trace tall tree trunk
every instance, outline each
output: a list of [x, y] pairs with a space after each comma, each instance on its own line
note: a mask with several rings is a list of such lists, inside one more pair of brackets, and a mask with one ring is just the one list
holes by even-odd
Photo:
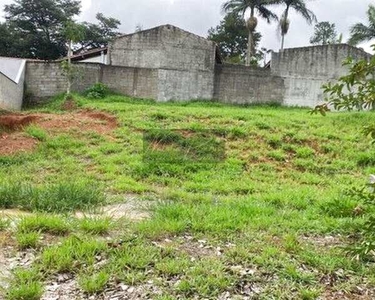
[[283, 33], [282, 32], [281, 43], [281, 49], [279, 50], [283, 51], [284, 49], [285, 34]]
[[[72, 40], [69, 41], [68, 54], [68, 69], [69, 69], [68, 73], [72, 72], [71, 71], [71, 65], [72, 49]], [[71, 87], [72, 83], [71, 82], [71, 78], [70, 74], [68, 74], [68, 78], [67, 91], [67, 95], [70, 95], [71, 91]]]
[[246, 66], [250, 66], [252, 58], [255, 56], [255, 46], [254, 35], [257, 25], [257, 19], [254, 15], [254, 8], [251, 8], [250, 17], [247, 23], [247, 27], [249, 31], [248, 44], [247, 54], [246, 59]]
[[246, 66], [250, 66], [251, 65], [251, 61], [253, 54], [253, 33], [250, 29], [249, 31], [248, 42], [247, 52], [246, 61]]
[[282, 35], [281, 42], [281, 47], [280, 51], [282, 52], [284, 49], [285, 37], [288, 32], [289, 28], [289, 19], [288, 21], [289, 6], [287, 6], [280, 21], [281, 26], [281, 37]]

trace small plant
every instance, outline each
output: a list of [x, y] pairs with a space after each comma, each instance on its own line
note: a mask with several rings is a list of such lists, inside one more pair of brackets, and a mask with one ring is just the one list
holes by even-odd
[[41, 264], [45, 270], [60, 272], [67, 272], [75, 270], [79, 270], [82, 266], [91, 266], [95, 263], [97, 255], [106, 253], [107, 247], [106, 243], [94, 239], [72, 236], [63, 240], [62, 244], [51, 247], [45, 250], [44, 251], [41, 256]]
[[85, 217], [85, 218], [79, 221], [78, 228], [86, 233], [97, 235], [102, 235], [108, 233], [112, 225], [112, 222], [110, 218], [93, 218]]
[[18, 225], [18, 232], [22, 234], [23, 233], [30, 233], [37, 232], [48, 233], [58, 235], [64, 235], [70, 231], [70, 226], [63, 217], [50, 215], [39, 214], [34, 216], [29, 216], [23, 217], [20, 221]]
[[40, 234], [37, 232], [32, 232], [22, 233], [22, 232], [16, 234], [16, 238], [18, 245], [21, 250], [29, 248], [37, 248], [40, 238]]
[[40, 141], [46, 141], [47, 137], [47, 133], [43, 129], [39, 127], [34, 125], [29, 125], [25, 130], [26, 133], [32, 137], [37, 139]]
[[104, 271], [100, 271], [99, 273], [91, 275], [82, 274], [79, 279], [78, 281], [81, 288], [84, 292], [91, 294], [102, 292], [106, 286], [109, 280], [110, 276], [108, 273]]
[[0, 218], [0, 231], [6, 230], [9, 226], [10, 225], [10, 221], [9, 220], [4, 218]]
[[97, 83], [95, 84], [85, 91], [85, 96], [91, 99], [102, 99], [106, 97], [106, 96], [110, 94], [110, 90], [109, 89], [105, 84], [101, 83]]
[[8, 300], [37, 300], [41, 299], [43, 292], [43, 287], [40, 281], [41, 280], [39, 272], [37, 269], [32, 269], [28, 270], [24, 269], [16, 269], [13, 273], [13, 277], [11, 281], [10, 280], [10, 285], [6, 292], [5, 297]]

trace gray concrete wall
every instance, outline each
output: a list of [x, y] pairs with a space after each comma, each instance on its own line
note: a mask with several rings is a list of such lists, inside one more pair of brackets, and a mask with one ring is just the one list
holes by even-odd
[[[54, 62], [49, 63], [41, 62], [28, 62], [26, 69], [26, 93], [28, 97], [30, 97], [31, 102], [42, 102], [60, 93], [64, 93], [67, 88], [67, 80], [62, 71], [60, 63]], [[81, 64], [76, 64], [78, 77], [73, 83], [72, 90], [79, 92], [83, 91], [95, 83], [100, 82], [101, 70], [100, 64], [96, 64], [80, 63]]]
[[105, 84], [111, 89], [115, 91], [126, 95], [135, 97], [153, 99], [157, 99], [158, 95], [158, 70], [154, 69], [144, 69], [124, 67], [112, 66], [106, 66], [102, 65], [102, 74], [101, 81]]
[[324, 101], [324, 96], [322, 92], [321, 86], [329, 81], [334, 81], [347, 74], [348, 68], [342, 65], [343, 61], [349, 57], [353, 57], [355, 60], [364, 59], [368, 59], [372, 56], [360, 49], [344, 44], [330, 45], [286, 49], [282, 52], [272, 54], [271, 66], [272, 74], [284, 78], [286, 92], [284, 98], [284, 105], [291, 106], [303, 106], [314, 107]]
[[158, 94], [157, 101], [166, 101], [175, 100], [179, 101], [194, 100], [201, 99], [199, 100], [212, 99], [214, 87], [214, 72], [204, 71], [193, 71], [175, 70], [159, 69], [158, 74]]
[[109, 47], [109, 57], [111, 65], [141, 68], [156, 68], [180, 70], [213, 71], [215, 64], [215, 56], [216, 46], [214, 42], [208, 40], [178, 28], [171, 25], [165, 25], [151, 29], [120, 37], [114, 40]]
[[0, 73], [0, 109], [13, 110], [20, 110], [22, 106], [24, 91], [25, 68], [22, 73], [18, 83], [15, 82], [4, 75], [4, 74]]
[[[139, 47], [146, 44], [145, 51], [134, 52], [132, 59], [124, 57], [122, 59], [153, 66], [148, 68], [132, 67], [82, 63], [77, 65], [81, 75], [80, 79], [73, 85], [73, 90], [80, 92], [97, 82], [103, 82], [112, 89], [120, 93], [135, 97], [154, 99], [158, 101], [204, 99], [215, 99], [226, 103], [241, 104], [264, 103], [278, 103], [290, 106], [304, 106], [313, 107], [324, 100], [321, 86], [329, 80], [336, 80], [341, 76], [347, 73], [346, 67], [342, 67], [342, 61], [349, 56], [359, 59], [372, 57], [360, 49], [345, 45], [335, 45], [288, 49], [280, 53], [274, 53], [272, 57], [271, 69], [253, 68], [236, 65], [216, 65], [215, 69], [211, 69], [214, 57], [211, 52], [211, 42], [207, 43], [201, 38], [178, 29], [163, 26], [158, 28], [135, 35], [127, 36], [119, 39], [121, 43], [125, 41], [135, 50], [134, 40], [140, 39]], [[32, 95], [34, 100], [49, 99], [56, 94], [66, 92], [66, 80], [61, 71], [59, 63], [27, 62], [26, 81], [27, 91]], [[181, 60], [179, 55], [169, 58], [163, 56], [160, 60], [154, 61], [145, 54], [152, 50], [150, 46], [158, 47], [164, 39], [163, 34], [170, 35], [173, 41], [167, 43], [166, 49], [183, 48], [185, 36], [188, 45], [205, 51], [210, 58], [206, 60], [205, 55], [199, 55], [191, 59], [191, 65], [185, 65], [186, 59]], [[177, 68], [172, 68], [175, 62]], [[162, 67], [166, 63], [169, 67]], [[195, 48], [190, 48], [189, 53]]]
[[[79, 79], [72, 85], [72, 90], [78, 92], [82, 92], [97, 82], [101, 82], [107, 85], [110, 89], [123, 94], [134, 97], [154, 99], [160, 101], [202, 99], [212, 99], [214, 80], [214, 73], [206, 71], [192, 71], [138, 68], [115, 66], [108, 66], [100, 64], [91, 64], [81, 63], [76, 65], [79, 71]], [[66, 91], [67, 82], [63, 74], [59, 63], [27, 62], [26, 81], [27, 93], [31, 103], [37, 103], [45, 101], [58, 94]]]
[[268, 69], [248, 67], [237, 65], [224, 65], [216, 67], [214, 99], [227, 103], [240, 104], [267, 103], [283, 103], [285, 91], [284, 80], [280, 77], [271, 75], [271, 71]]

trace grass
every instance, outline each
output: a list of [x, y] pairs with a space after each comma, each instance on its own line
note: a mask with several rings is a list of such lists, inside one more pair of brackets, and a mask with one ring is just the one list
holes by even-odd
[[79, 278], [78, 280], [80, 286], [83, 291], [89, 294], [92, 294], [102, 292], [106, 286], [109, 280], [110, 276], [111, 275], [104, 271], [99, 271], [101, 272], [91, 275], [82, 274]]
[[70, 231], [70, 226], [68, 222], [63, 218], [59, 216], [55, 215], [38, 214], [33, 216], [28, 216], [21, 218], [18, 224], [18, 232], [22, 234], [32, 233], [35, 232], [48, 233], [56, 235], [64, 235]]
[[81, 220], [79, 220], [78, 224], [78, 228], [82, 231], [89, 234], [98, 235], [103, 235], [108, 233], [112, 226], [113, 221], [109, 218], [96, 218], [86, 217]]
[[[306, 109], [259, 106], [241, 107], [209, 102], [161, 103], [113, 95], [97, 100], [76, 96], [80, 107], [101, 110], [117, 115], [119, 126], [110, 136], [92, 132], [65, 132], [44, 138], [37, 128], [26, 128], [28, 134], [42, 141], [34, 152], [9, 156], [0, 156], [0, 208], [16, 208], [43, 213], [21, 219], [17, 226], [16, 239], [25, 240], [23, 247], [36, 247], [38, 274], [50, 278], [57, 273], [71, 273], [78, 281], [82, 292], [96, 294], [117, 281], [132, 286], [146, 285], [151, 281], [163, 293], [150, 296], [156, 299], [216, 299], [226, 291], [241, 297], [249, 286], [257, 292], [252, 296], [262, 299], [296, 299], [339, 298], [344, 292], [355, 300], [358, 288], [368, 291], [373, 290], [375, 280], [374, 263], [356, 261], [347, 256], [344, 249], [357, 238], [366, 220], [374, 211], [361, 211], [362, 203], [345, 192], [352, 186], [364, 186], [369, 174], [375, 173], [375, 166], [369, 138], [362, 135], [360, 128], [374, 121], [374, 112], [352, 113], [333, 113], [325, 117], [310, 115]], [[150, 218], [137, 222], [126, 222], [120, 226], [114, 226], [110, 219], [95, 217], [76, 220], [55, 213], [68, 214], [77, 210], [89, 210], [114, 201], [125, 202], [129, 197], [143, 205], [150, 202]], [[37, 111], [60, 112], [60, 98]], [[24, 283], [25, 291], [38, 290], [40, 279]], [[53, 235], [51, 243], [32, 244], [39, 236]], [[10, 231], [4, 224], [3, 230]]]
[[86, 209], [100, 204], [104, 201], [102, 193], [92, 183], [82, 182], [84, 181], [73, 182], [64, 181], [54, 184], [48, 184], [41, 186], [32, 185], [27, 183], [21, 183], [18, 181], [0, 181], [0, 208], [20, 208], [31, 211], [54, 212], [59, 212], [59, 213], [72, 211], [80, 209]]
[[40, 280], [41, 280], [38, 270], [34, 269], [27, 270], [25, 269], [16, 269], [13, 273], [13, 278], [10, 282], [10, 286], [7, 290], [5, 295], [5, 299], [10, 300], [26, 300], [24, 299], [32, 300], [36, 300], [40, 299], [43, 293], [43, 286]]
[[47, 135], [46, 131], [41, 128], [38, 127], [34, 125], [29, 125], [25, 130], [26, 133], [30, 136], [37, 139], [38, 140], [43, 142], [47, 140]]
[[40, 234], [36, 232], [29, 232], [27, 233], [18, 233], [16, 236], [16, 240], [20, 249], [23, 250], [29, 248], [37, 248], [40, 238]]

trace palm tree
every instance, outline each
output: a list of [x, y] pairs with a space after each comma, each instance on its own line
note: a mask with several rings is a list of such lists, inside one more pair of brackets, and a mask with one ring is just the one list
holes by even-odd
[[359, 23], [355, 24], [351, 29], [351, 37], [349, 40], [349, 44], [354, 45], [356, 45], [361, 42], [369, 41], [373, 39], [375, 39], [375, 6], [371, 5], [370, 4], [367, 13], [369, 24], [368, 26], [364, 25], [365, 24]]
[[246, 59], [246, 65], [250, 66], [252, 58], [256, 55], [255, 46], [255, 40], [254, 36], [256, 31], [258, 20], [256, 16], [256, 13], [265, 20], [269, 23], [273, 20], [278, 20], [277, 15], [268, 9], [267, 6], [272, 4], [276, 4], [277, 0], [229, 0], [224, 3], [222, 8], [224, 12], [229, 13], [234, 13], [241, 14], [243, 17], [248, 10], [250, 12], [250, 16], [247, 22], [247, 27], [249, 32], [247, 52]]
[[290, 9], [293, 9], [303, 17], [307, 22], [310, 26], [314, 21], [315, 23], [317, 19], [315, 15], [312, 11], [308, 9], [306, 5], [305, 0], [281, 0], [277, 3], [286, 5], [285, 9], [282, 14], [279, 25], [281, 33], [282, 38], [281, 45], [281, 52], [284, 48], [285, 35], [289, 32], [290, 21], [288, 17]]

